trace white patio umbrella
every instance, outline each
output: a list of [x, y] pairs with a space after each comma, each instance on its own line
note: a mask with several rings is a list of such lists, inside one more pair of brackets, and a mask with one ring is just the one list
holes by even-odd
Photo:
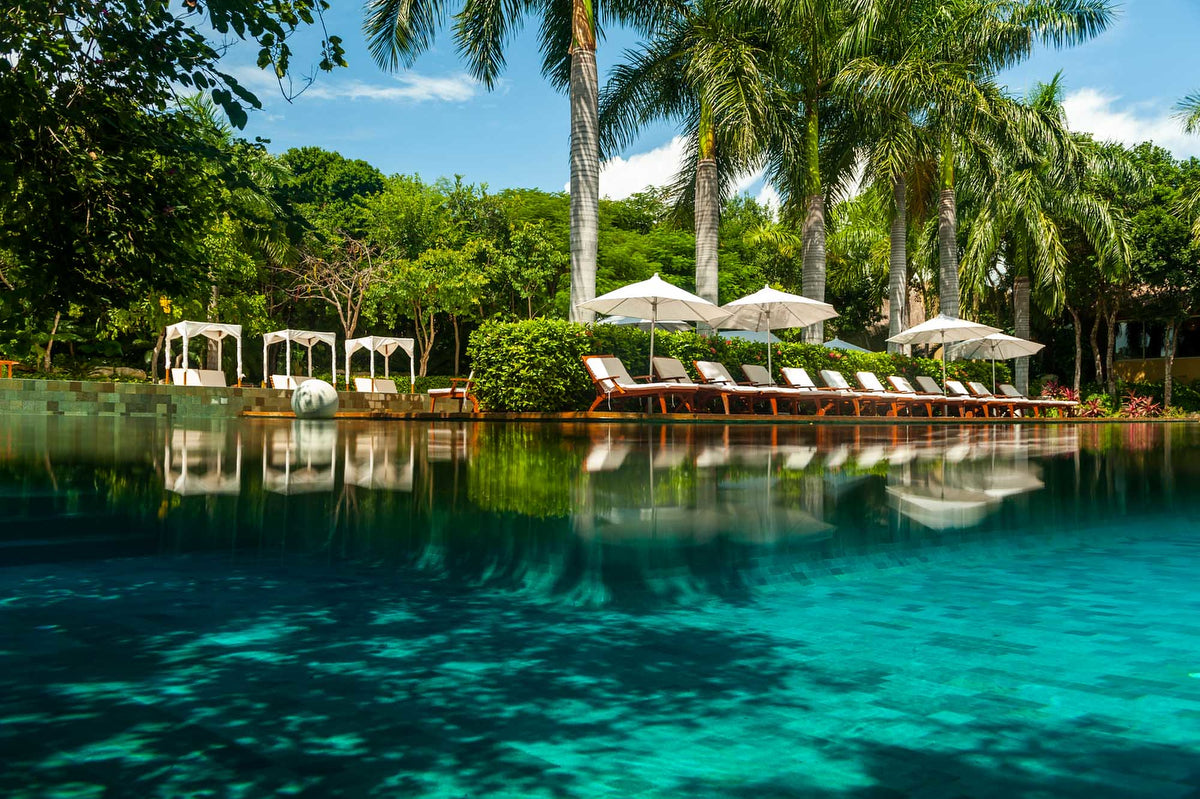
[[938, 314], [937, 316], [887, 339], [888, 342], [900, 344], [942, 344], [943, 379], [942, 384], [945, 393], [946, 363], [946, 351], [945, 344], [980, 338], [1002, 332], [995, 328], [971, 321]]
[[[830, 304], [764, 286], [762, 290], [730, 302], [722, 307], [730, 314], [719, 327], [746, 329], [769, 334], [772, 329], [806, 327], [837, 316], [836, 310]], [[767, 350], [767, 369], [771, 371], [771, 348], [768, 341]]]
[[1044, 348], [1043, 344], [1000, 333], [996, 333], [984, 337], [967, 341], [959, 345], [955, 351], [957, 357], [965, 359], [988, 358], [992, 359], [993, 383], [992, 391], [996, 392], [996, 368], [995, 363], [997, 359], [1005, 360], [1032, 355]]
[[664, 281], [656, 273], [650, 279], [627, 285], [589, 301], [580, 304], [576, 307], [609, 315], [619, 315], [649, 320], [651, 337], [649, 373], [653, 373], [654, 339], [655, 328], [659, 319], [695, 321], [701, 321], [715, 326], [727, 316], [727, 312], [707, 300]]

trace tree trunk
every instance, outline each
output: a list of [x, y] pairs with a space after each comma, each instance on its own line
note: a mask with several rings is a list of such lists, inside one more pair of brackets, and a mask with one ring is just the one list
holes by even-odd
[[1090, 345], [1094, 356], [1095, 378], [1096, 383], [1104, 384], [1104, 374], [1102, 352], [1099, 345], [1098, 337], [1102, 314], [1099, 307], [1096, 312], [1090, 332]]
[[956, 199], [954, 185], [954, 153], [951, 141], [948, 136], [943, 143], [941, 170], [941, 190], [939, 198], [939, 215], [938, 230], [939, 252], [939, 312], [950, 317], [959, 317], [959, 281], [956, 206]]
[[459, 319], [457, 314], [452, 314], [451, 318], [454, 334], [454, 376], [459, 376], [460, 372], [460, 338]]
[[43, 358], [43, 371], [49, 372], [52, 364], [51, 357], [55, 338], [61, 319], [61, 311], [56, 311], [54, 320]]
[[[1019, 338], [1028, 339], [1030, 335], [1030, 282], [1028, 277], [1023, 274], [1015, 277], [1013, 290], [1014, 302], [1014, 334]], [[1027, 394], [1029, 386], [1029, 357], [1016, 358], [1014, 379], [1016, 387], [1021, 393]]]
[[1175, 359], [1178, 323], [1172, 319], [1167, 325], [1164, 338], [1165, 357], [1164, 374], [1164, 392], [1163, 411], [1167, 410], [1171, 405], [1173, 382], [1173, 364]]
[[[889, 337], [897, 335], [905, 329], [907, 290], [907, 237], [906, 182], [902, 174], [895, 179], [893, 186], [893, 196], [894, 210], [890, 228], [889, 285]], [[905, 349], [903, 345], [889, 343], [888, 351], [894, 353], [902, 353]]]
[[[431, 354], [436, 333], [434, 312], [428, 313], [428, 324], [422, 337], [424, 339], [419, 364], [418, 375], [424, 378], [427, 374], [427, 369], [429, 358]], [[419, 323], [418, 328], [422, 327]]]
[[697, 165], [695, 200], [695, 265], [696, 293], [714, 304], [718, 304], [718, 246], [719, 202], [717, 182], [717, 166], [715, 158], [702, 158]]
[[1073, 389], [1078, 397], [1081, 388], [1081, 377], [1083, 350], [1082, 349], [1082, 324], [1079, 312], [1075, 309], [1068, 306], [1067, 309], [1071, 315], [1073, 324], [1075, 348], [1074, 363]]
[[[218, 342], [213, 339], [207, 339], [206, 368], [212, 370], [221, 370], [221, 366], [218, 355]], [[207, 322], [217, 322], [217, 304], [219, 295], [217, 287], [215, 283], [211, 283], [210, 301], [207, 311]]]
[[1108, 393], [1115, 397], [1117, 392], [1116, 377], [1113, 367], [1115, 356], [1116, 327], [1119, 310], [1119, 302], [1114, 301], [1111, 308], [1108, 308], [1105, 316], [1106, 330], [1107, 335], [1105, 367]]
[[157, 383], [159, 379], [159, 361], [165, 339], [165, 329], [160, 328], [152, 353], [150, 373], [152, 383]]
[[[824, 201], [819, 170], [819, 122], [815, 101], [809, 101], [806, 112], [805, 151], [806, 191], [806, 213], [802, 230], [802, 291], [804, 296], [823, 301], [825, 296], [826, 270], [826, 251], [824, 209]], [[824, 341], [824, 323], [820, 322], [804, 329], [804, 342], [820, 344]]]
[[573, 0], [573, 10], [570, 89], [571, 143], [570, 162], [570, 254], [571, 258], [570, 317], [575, 322], [589, 322], [595, 317], [592, 312], [579, 309], [578, 305], [595, 297], [598, 232], [599, 168], [598, 79], [593, 4], [587, 0]]
[[[820, 193], [810, 195], [807, 199], [807, 212], [802, 232], [803, 244], [803, 295], [812, 299], [823, 301], [825, 296], [826, 265], [824, 206], [823, 197]], [[820, 344], [824, 341], [824, 322], [819, 322], [804, 329], [804, 342]]]

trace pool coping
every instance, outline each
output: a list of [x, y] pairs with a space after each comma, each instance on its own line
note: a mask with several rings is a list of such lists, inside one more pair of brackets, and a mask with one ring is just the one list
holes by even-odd
[[[433, 412], [425, 411], [405, 412], [389, 411], [347, 412], [343, 411], [335, 414], [334, 420], [406, 421], [535, 422], [539, 423], [578, 422], [602, 424], [640, 423], [677, 424], [838, 425], [993, 425], [1134, 424], [1200, 423], [1200, 418], [1155, 417], [1145, 418], [1112, 417], [1098, 418], [1060, 417], [983, 418], [942, 417], [840, 416], [741, 414], [654, 414], [631, 412], [561, 412], [547, 413], [525, 412]], [[296, 419], [295, 413], [247, 410], [240, 414], [242, 419]]]

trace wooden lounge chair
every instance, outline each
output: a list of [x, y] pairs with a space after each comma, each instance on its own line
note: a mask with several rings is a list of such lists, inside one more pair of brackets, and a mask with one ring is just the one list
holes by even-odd
[[1078, 406], [1078, 402], [1066, 400], [1058, 400], [1038, 398], [1030, 398], [1023, 394], [1011, 384], [1000, 384], [998, 387], [1003, 397], [1019, 398], [1038, 405], [1043, 409], [1058, 409], [1063, 411], [1069, 416]]
[[457, 401], [460, 413], [464, 408], [465, 402], [469, 401], [472, 406], [472, 413], [479, 413], [478, 401], [473, 392], [473, 369], [466, 378], [451, 378], [451, 387], [430, 389], [428, 393], [431, 401], [430, 412], [434, 411], [439, 400], [448, 400]]
[[931, 377], [920, 375], [915, 378], [919, 387], [925, 392], [931, 394], [942, 394], [948, 403], [955, 403], [955, 405], [950, 405], [946, 407], [957, 407], [962, 416], [975, 416], [977, 412], [988, 416], [988, 405], [977, 398], [951, 394], [943, 391]]
[[730, 399], [747, 399], [746, 395], [740, 394], [734, 389], [721, 385], [694, 382], [681, 361], [676, 358], [664, 356], [654, 356], [652, 363], [654, 372], [660, 381], [678, 385], [695, 387], [696, 393], [696, 407], [699, 408], [701, 404], [706, 404], [713, 399], [720, 400], [725, 413], [730, 414]]
[[808, 393], [805, 398], [810, 397], [817, 403], [817, 415], [826, 415], [831, 409], [839, 414], [844, 406], [850, 407], [856, 417], [861, 415], [860, 397], [854, 393], [818, 388], [805, 369], [798, 367], [782, 367], [780, 371], [788, 388], [800, 390]]
[[603, 402], [610, 402], [620, 399], [657, 399], [663, 413], [667, 413], [667, 398], [677, 398], [690, 412], [699, 389], [696, 385], [667, 382], [637, 382], [629, 373], [619, 358], [609, 355], [586, 355], [582, 360], [597, 390], [597, 396], [588, 410], [593, 411]]
[[800, 415], [800, 403], [813, 403], [816, 415], [825, 415], [830, 410], [837, 410], [844, 398], [834, 392], [823, 391], [816, 388], [803, 369], [796, 370], [802, 375], [792, 374], [795, 379], [807, 382], [806, 386], [781, 386], [774, 381], [766, 367], [752, 364], [742, 364], [741, 367], [749, 385], [772, 390], [775, 395], [777, 403], [781, 401], [790, 403], [793, 414]]
[[856, 391], [852, 388], [843, 374], [835, 370], [824, 369], [819, 372], [821, 378], [829, 389], [848, 395], [853, 395], [858, 398], [860, 405], [869, 406], [875, 414], [882, 408], [887, 415], [896, 415], [888, 412], [893, 410], [893, 403], [888, 399], [872, 392]]
[[1010, 415], [1014, 415], [1014, 403], [1001, 398], [991, 397], [979, 397], [968, 390], [961, 381], [946, 379], [945, 384], [948, 393], [955, 397], [966, 397], [977, 400], [983, 404], [985, 416], [1000, 416], [1002, 410], [1007, 410]]
[[988, 402], [994, 413], [998, 409], [1006, 410], [1009, 417], [1014, 418], [1021, 416], [1026, 412], [1031, 412], [1034, 416], [1039, 415], [1040, 408], [1033, 402], [1020, 398], [996, 396], [982, 384], [976, 381], [968, 381], [965, 385], [960, 381], [947, 381], [947, 388], [958, 395], [961, 387], [963, 391], [968, 391], [969, 395]]
[[914, 407], [925, 407], [928, 415], [932, 417], [932, 405], [927, 401], [923, 400], [915, 393], [906, 393], [888, 390], [874, 373], [866, 371], [857, 371], [856, 379], [863, 391], [885, 399], [891, 404], [886, 415], [891, 416], [899, 416], [901, 410], [907, 410], [910, 416]]
[[753, 386], [736, 382], [725, 366], [718, 362], [696, 360], [694, 365], [706, 385], [720, 386], [729, 393], [723, 398], [728, 409], [728, 399], [736, 398], [745, 402], [749, 411], [753, 412], [755, 400], [764, 399], [768, 401], [773, 415], [778, 413], [777, 393], [769, 388]]
[[949, 415], [950, 409], [954, 408], [956, 413], [960, 415], [963, 408], [963, 403], [946, 397], [940, 390], [936, 393], [917, 391], [907, 379], [898, 375], [889, 375], [888, 381], [895, 391], [906, 396], [912, 397], [916, 404], [925, 408], [928, 415], [933, 418], [935, 409], [941, 407], [944, 416]]

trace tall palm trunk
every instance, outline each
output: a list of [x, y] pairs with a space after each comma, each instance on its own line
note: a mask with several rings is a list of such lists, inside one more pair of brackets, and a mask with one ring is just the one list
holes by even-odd
[[570, 180], [570, 254], [571, 258], [570, 319], [586, 323], [594, 318], [594, 313], [580, 309], [577, 305], [595, 298], [598, 236], [599, 173], [600, 169], [598, 104], [598, 78], [593, 5], [591, 0], [573, 0], [573, 28], [571, 56], [570, 95], [571, 127]]
[[1173, 384], [1173, 367], [1176, 355], [1178, 322], [1172, 319], [1167, 325], [1164, 337], [1165, 358], [1164, 363], [1164, 391], [1163, 410], [1169, 409], [1171, 405]]
[[718, 254], [719, 204], [715, 138], [711, 118], [707, 104], [702, 104], [699, 134], [699, 156], [697, 165], [695, 195], [695, 277], [697, 294], [715, 304], [718, 300]]
[[[821, 188], [819, 164], [819, 136], [818, 117], [815, 103], [809, 102], [806, 115], [806, 214], [802, 230], [803, 261], [802, 282], [803, 295], [811, 299], [823, 301], [825, 297], [826, 269], [826, 236], [824, 214], [824, 200]], [[804, 329], [804, 340], [809, 343], [821, 343], [824, 339], [824, 322], [819, 322]]]
[[941, 188], [939, 200], [939, 220], [938, 229], [939, 251], [939, 299], [940, 313], [952, 317], [959, 317], [959, 280], [956, 214], [956, 199], [954, 185], [954, 149], [948, 136], [943, 143], [941, 167]]
[[[889, 284], [889, 337], [897, 335], [905, 329], [907, 318], [907, 237], [906, 184], [905, 177], [901, 174], [893, 181], [893, 193], [894, 211], [890, 229]], [[905, 350], [904, 345], [888, 343], [888, 352], [901, 353]]]
[[[1030, 280], [1026, 273], [1015, 277], [1013, 290], [1014, 304], [1014, 333], [1019, 338], [1028, 339], [1030, 335]], [[1015, 373], [1015, 385], [1020, 392], [1027, 393], [1029, 384], [1029, 357], [1016, 358]]]
[[1081, 388], [1083, 349], [1082, 338], [1082, 322], [1080, 313], [1077, 309], [1073, 308], [1068, 305], [1067, 309], [1072, 318], [1075, 351], [1074, 360], [1073, 389], [1078, 396]]
[[1104, 380], [1103, 355], [1100, 348], [1098, 335], [1102, 317], [1099, 307], [1096, 312], [1090, 332], [1090, 344], [1093, 354], [1094, 360], [1095, 382], [1103, 384]]

